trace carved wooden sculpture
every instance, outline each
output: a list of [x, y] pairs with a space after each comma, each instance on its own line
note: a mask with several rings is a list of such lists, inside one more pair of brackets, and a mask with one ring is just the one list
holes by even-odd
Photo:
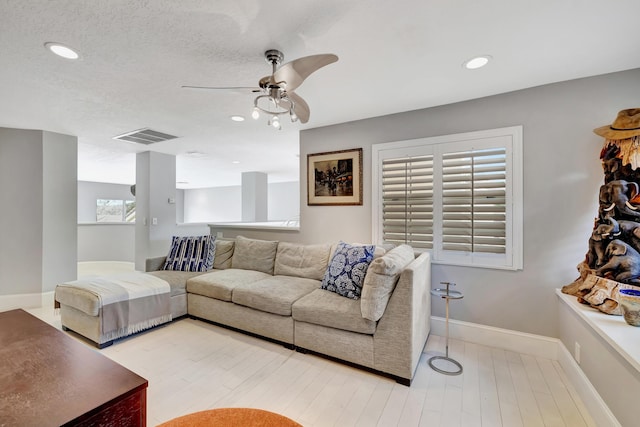
[[594, 132], [606, 139], [600, 155], [604, 174], [604, 184], [600, 187], [598, 215], [595, 219], [592, 234], [589, 240], [589, 248], [584, 261], [577, 266], [580, 276], [572, 283], [563, 287], [561, 292], [577, 296], [578, 300], [608, 314], [623, 315], [618, 300], [618, 290], [628, 288], [640, 289], [640, 108], [621, 110], [612, 124], [595, 129]]

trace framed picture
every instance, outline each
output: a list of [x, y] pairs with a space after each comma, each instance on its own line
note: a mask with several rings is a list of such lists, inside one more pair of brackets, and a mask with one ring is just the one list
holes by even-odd
[[362, 205], [362, 148], [339, 151], [308, 154], [307, 159], [307, 187], [308, 205]]

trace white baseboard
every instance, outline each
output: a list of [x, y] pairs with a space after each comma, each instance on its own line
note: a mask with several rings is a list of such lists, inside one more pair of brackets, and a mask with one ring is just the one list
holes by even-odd
[[602, 426], [621, 427], [621, 425], [593, 386], [563, 343], [559, 341], [559, 355], [558, 362], [572, 385], [579, 396], [592, 417], [597, 426]]
[[21, 308], [37, 308], [42, 306], [43, 298], [43, 293], [32, 293], [29, 294], [0, 295], [0, 312]]
[[[563, 369], [569, 381], [576, 391], [595, 422], [599, 426], [621, 427], [615, 417], [564, 345], [559, 339], [472, 323], [449, 319], [449, 337], [455, 339], [473, 343], [549, 359], [557, 361]], [[431, 333], [445, 337], [445, 318], [431, 316]]]
[[[450, 319], [449, 322], [449, 334], [450, 338], [457, 339], [469, 342], [517, 352], [534, 356], [542, 357], [554, 360], [558, 360], [558, 349], [559, 339], [499, 328]], [[431, 332], [440, 336], [445, 336], [445, 318], [431, 316]]]

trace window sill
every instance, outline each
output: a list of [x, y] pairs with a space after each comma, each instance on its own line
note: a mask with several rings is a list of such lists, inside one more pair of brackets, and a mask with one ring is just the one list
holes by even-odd
[[565, 304], [574, 312], [596, 333], [605, 341], [631, 365], [640, 372], [640, 340], [637, 338], [640, 333], [640, 329], [634, 327], [627, 324], [622, 316], [609, 315], [601, 312], [587, 305], [579, 303], [575, 296], [564, 294], [557, 288], [556, 293], [558, 296], [561, 304]]

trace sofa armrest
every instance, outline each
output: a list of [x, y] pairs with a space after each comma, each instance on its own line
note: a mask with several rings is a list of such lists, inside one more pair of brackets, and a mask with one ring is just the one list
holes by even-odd
[[380, 370], [410, 381], [412, 378], [427, 340], [430, 329], [431, 301], [431, 262], [429, 253], [422, 253], [403, 270], [383, 315], [379, 321], [374, 336], [374, 369]]
[[147, 272], [161, 270], [165, 262], [166, 258], [166, 256], [159, 256], [161, 257], [148, 258], [146, 259], [145, 264], [145, 272]]

